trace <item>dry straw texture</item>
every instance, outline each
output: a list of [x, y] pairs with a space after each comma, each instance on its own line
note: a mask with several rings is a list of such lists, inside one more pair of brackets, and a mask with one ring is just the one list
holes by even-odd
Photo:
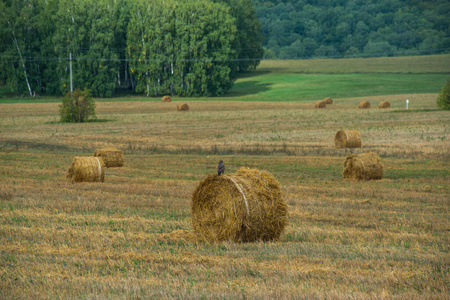
[[68, 180], [69, 179], [73, 182], [104, 182], [104, 171], [105, 165], [102, 158], [92, 157], [74, 157], [73, 161], [69, 168], [67, 176]]
[[315, 108], [326, 108], [326, 103], [327, 102], [323, 101], [320, 100], [315, 103]]
[[369, 108], [371, 107], [370, 102], [366, 101], [362, 101], [358, 106], [359, 109], [364, 109]]
[[383, 108], [391, 108], [391, 107], [390, 103], [386, 101], [383, 101], [378, 104], [378, 108], [382, 109]]
[[183, 103], [179, 103], [177, 106], [177, 110], [180, 111], [185, 111], [189, 110], [189, 106], [187, 104]]
[[344, 148], [361, 148], [362, 143], [360, 133], [356, 130], [346, 130], [342, 131], [338, 131], [335, 136], [335, 148], [341, 149]]
[[333, 99], [328, 97], [323, 100], [327, 105], [329, 104], [333, 104]]
[[106, 167], [122, 167], [124, 164], [123, 151], [117, 149], [111, 148], [106, 148], [104, 149], [98, 149], [94, 151], [94, 157], [101, 157]]
[[162, 102], [171, 102], [172, 100], [172, 98], [171, 97], [166, 95], [167, 96], [163, 96], [162, 98]]
[[367, 180], [375, 180], [382, 179], [383, 173], [383, 166], [379, 157], [375, 153], [367, 152], [362, 154], [352, 154], [348, 155], [344, 163], [344, 167], [343, 174], [344, 178], [348, 179]]
[[210, 175], [199, 184], [192, 196], [192, 226], [199, 239], [211, 242], [225, 241], [244, 242], [264, 241], [277, 240], [287, 224], [287, 206], [282, 197], [279, 183], [270, 173], [254, 169], [242, 168], [234, 174], [228, 175]]

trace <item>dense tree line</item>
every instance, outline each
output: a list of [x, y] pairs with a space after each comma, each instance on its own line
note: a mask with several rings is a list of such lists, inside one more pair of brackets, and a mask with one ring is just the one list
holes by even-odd
[[252, 0], [257, 12], [258, 19], [262, 26], [261, 31], [266, 58], [280, 58], [284, 59], [318, 57], [382, 56], [420, 54], [432, 54], [450, 51], [450, 2], [446, 0], [423, 1], [419, 0]]
[[260, 26], [250, 0], [149, 0], [2, 0], [0, 4], [0, 53], [1, 57], [0, 79], [18, 93], [32, 95], [37, 92], [52, 95], [66, 94], [72, 83], [73, 89], [88, 89], [94, 96], [109, 97], [119, 88], [127, 88], [150, 95], [214, 96], [223, 94], [230, 89], [238, 73], [256, 68], [263, 53], [260, 34]]

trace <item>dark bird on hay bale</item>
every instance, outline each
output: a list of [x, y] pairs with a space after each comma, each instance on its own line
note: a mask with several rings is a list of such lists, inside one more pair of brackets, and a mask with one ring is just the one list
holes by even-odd
[[224, 165], [222, 160], [220, 160], [218, 166], [217, 170], [218, 174], [219, 175], [223, 174], [225, 170], [225, 165]]

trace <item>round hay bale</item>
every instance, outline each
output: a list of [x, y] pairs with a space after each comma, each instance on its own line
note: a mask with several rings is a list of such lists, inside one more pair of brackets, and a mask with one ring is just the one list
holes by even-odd
[[327, 105], [332, 104], [333, 104], [333, 99], [328, 97], [323, 100]]
[[94, 151], [94, 157], [101, 157], [107, 168], [112, 167], [122, 167], [124, 164], [123, 151], [117, 149], [111, 148], [106, 148], [102, 149], [98, 149]]
[[326, 104], [325, 101], [322, 101], [320, 100], [315, 103], [315, 108], [326, 108]]
[[197, 237], [201, 240], [212, 242], [226, 241], [245, 242], [278, 240], [287, 223], [287, 206], [282, 198], [281, 190], [278, 182], [269, 172], [246, 168], [242, 168], [234, 174], [228, 175], [209, 175], [197, 187], [192, 196], [192, 226]]
[[358, 106], [359, 109], [366, 109], [371, 107], [370, 102], [366, 101], [362, 101]]
[[344, 163], [344, 167], [343, 174], [344, 178], [348, 179], [367, 180], [377, 180], [382, 179], [383, 173], [383, 166], [379, 157], [379, 156], [371, 152], [367, 152], [362, 154], [352, 154], [348, 155]]
[[391, 107], [390, 103], [386, 101], [383, 101], [379, 103], [378, 106], [379, 109], [390, 108], [391, 108]]
[[69, 168], [68, 173], [66, 177], [73, 182], [104, 182], [104, 171], [105, 165], [102, 158], [94, 157], [74, 157], [73, 161]]
[[177, 106], [177, 110], [180, 111], [187, 111], [189, 110], [189, 106], [185, 103], [179, 103]]
[[335, 136], [335, 148], [339, 149], [346, 148], [361, 148], [362, 143], [360, 133], [356, 130], [346, 130], [342, 131], [338, 131]]
[[162, 102], [171, 102], [172, 100], [172, 98], [171, 97], [166, 95], [167, 96], [163, 96], [162, 98]]

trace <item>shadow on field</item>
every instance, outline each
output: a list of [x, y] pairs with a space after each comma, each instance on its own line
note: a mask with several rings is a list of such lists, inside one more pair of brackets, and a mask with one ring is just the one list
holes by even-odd
[[271, 84], [269, 83], [261, 83], [257, 81], [245, 81], [243, 82], [239, 82], [235, 83], [233, 87], [226, 95], [228, 97], [237, 97], [256, 94], [267, 91], [271, 89]]

